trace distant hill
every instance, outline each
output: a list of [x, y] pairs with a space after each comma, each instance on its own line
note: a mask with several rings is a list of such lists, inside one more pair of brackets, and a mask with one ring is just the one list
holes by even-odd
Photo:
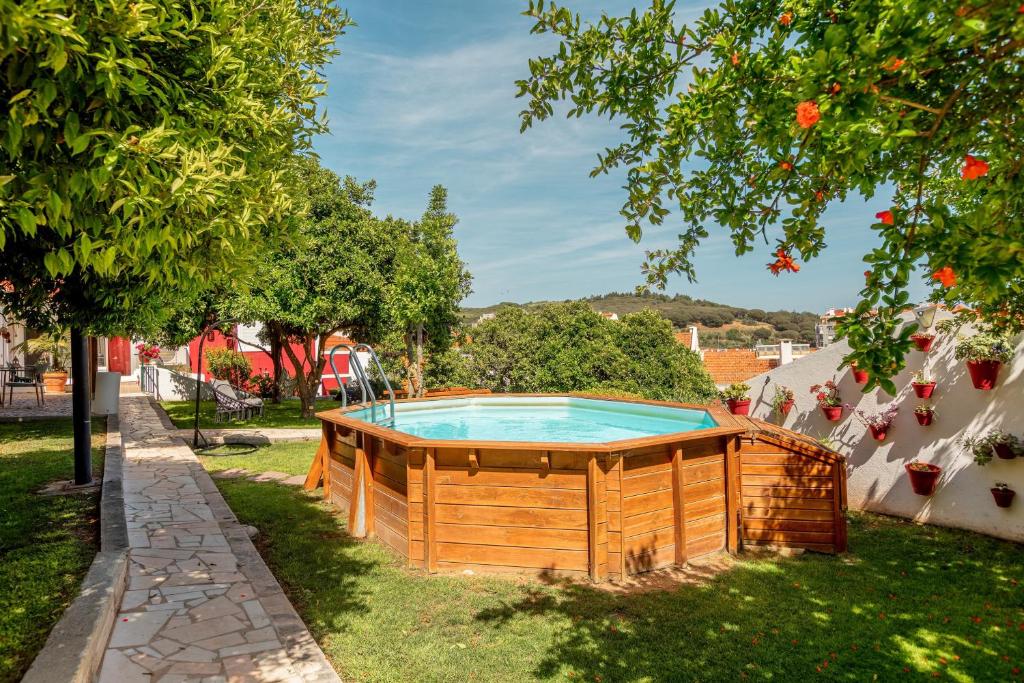
[[[659, 312], [679, 329], [696, 325], [700, 330], [701, 347], [709, 348], [732, 348], [749, 347], [756, 343], [769, 343], [785, 338], [800, 342], [813, 343], [818, 314], [810, 312], [770, 311], [737, 307], [682, 295], [612, 293], [583, 299], [597, 311], [616, 313], [620, 316], [633, 312], [649, 309]], [[495, 311], [504, 306], [536, 307], [550, 302], [533, 302], [522, 304], [504, 302], [489, 307], [461, 309], [464, 323], [472, 325], [481, 315]]]

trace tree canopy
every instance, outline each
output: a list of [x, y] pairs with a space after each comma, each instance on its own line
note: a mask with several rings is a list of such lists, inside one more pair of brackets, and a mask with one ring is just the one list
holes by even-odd
[[172, 297], [192, 295], [215, 282], [229, 282], [249, 271], [264, 244], [280, 239], [281, 216], [290, 203], [281, 183], [281, 168], [294, 151], [308, 148], [311, 136], [326, 129], [316, 104], [325, 84], [320, 70], [336, 53], [335, 42], [349, 20], [330, 0], [200, 0], [190, 3], [74, 2], [70, 0], [0, 0], [0, 98], [6, 105], [0, 124], [0, 280], [6, 281], [0, 302], [36, 327], [71, 325], [96, 334], [143, 332], [154, 327], [169, 309]]
[[502, 392], [620, 391], [651, 399], [703, 403], [715, 397], [717, 389], [698, 357], [675, 340], [670, 322], [651, 310], [624, 315], [619, 321], [609, 320], [593, 310], [584, 302], [546, 304], [533, 310], [510, 306], [498, 311], [494, 318], [482, 322], [469, 330], [470, 341], [463, 346], [475, 384]]
[[941, 3], [900, 0], [725, 0], [684, 26], [673, 2], [653, 0], [645, 10], [588, 23], [562, 6], [531, 0], [527, 14], [535, 19], [534, 33], [554, 33], [561, 41], [557, 53], [530, 61], [531, 76], [518, 84], [529, 103], [521, 118], [524, 129], [555, 114], [555, 105], [564, 100], [570, 117], [594, 114], [622, 120], [623, 141], [600, 155], [594, 175], [625, 167], [628, 195], [622, 210], [629, 234], [639, 241], [644, 227], [678, 219], [683, 226], [676, 249], [650, 251], [644, 268], [649, 286], [663, 286], [670, 274], [682, 274], [694, 281], [693, 254], [715, 225], [729, 232], [738, 255], [749, 252], [763, 239], [775, 274], [791, 273], [826, 248], [828, 230], [821, 217], [829, 204], [858, 196], [888, 195], [890, 208], [863, 220], [877, 232], [877, 241], [864, 256], [867, 268], [858, 306], [842, 327], [854, 350], [848, 360], [870, 370], [872, 381], [894, 391], [890, 377], [902, 368], [915, 325], [904, 326], [898, 314], [910, 303], [906, 287], [915, 274], [928, 280], [934, 301], [971, 304], [997, 329], [1024, 330], [1024, 123], [1019, 106], [1024, 97], [1024, 15], [1017, 3], [976, 0]]

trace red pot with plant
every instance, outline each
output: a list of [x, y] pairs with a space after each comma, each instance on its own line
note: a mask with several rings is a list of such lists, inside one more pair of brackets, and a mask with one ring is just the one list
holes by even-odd
[[993, 451], [998, 458], [1006, 460], [1015, 459], [1017, 455], [1013, 442], [1003, 441], [998, 441], [993, 444]]
[[921, 426], [928, 426], [932, 424], [935, 414], [934, 408], [927, 404], [923, 404], [916, 407], [915, 410], [915, 417]]
[[837, 421], [842, 418], [843, 410], [845, 406], [842, 402], [837, 385], [834, 380], [829, 380], [822, 384], [815, 384], [810, 387], [810, 392], [815, 395], [816, 400], [826, 419], [830, 421]]
[[773, 411], [782, 418], [789, 414], [795, 402], [795, 395], [792, 389], [781, 385], [777, 385], [774, 390], [774, 394], [772, 400]]
[[893, 403], [879, 412], [871, 414], [859, 409], [856, 414], [858, 419], [866, 426], [875, 440], [880, 441], [884, 441], [887, 435], [888, 430], [891, 426], [898, 412], [898, 407]]
[[983, 390], [992, 390], [997, 382], [999, 371], [1002, 365], [1001, 361], [983, 360], [977, 361], [967, 361], [967, 367], [973, 384], [976, 389]]
[[1013, 356], [1013, 346], [1006, 335], [989, 332], [980, 332], [972, 336], [959, 339], [955, 350], [955, 358], [966, 361], [967, 368], [975, 388], [986, 391], [991, 390], [995, 387], [1000, 369], [1003, 363], [1009, 362]]
[[996, 428], [989, 431], [983, 435], [966, 435], [960, 439], [960, 443], [967, 452], [972, 455], [976, 464], [984, 466], [991, 462], [994, 457], [1007, 460], [1015, 458], [1020, 453], [1024, 453], [1024, 447], [1017, 436]]
[[1009, 488], [1007, 484], [1003, 482], [997, 482], [994, 487], [990, 489], [997, 506], [1001, 508], [1007, 508], [1011, 506], [1013, 499], [1015, 495], [1015, 491]]
[[918, 398], [931, 398], [936, 386], [936, 381], [923, 371], [916, 373], [912, 382], [912, 386]]
[[942, 471], [942, 467], [928, 463], [915, 461], [905, 464], [905, 468], [908, 473], [913, 491], [918, 495], [929, 496], [933, 494]]
[[751, 402], [749, 394], [750, 386], [743, 383], [734, 383], [721, 392], [721, 398], [725, 400], [731, 414], [738, 415], [748, 415]]
[[935, 335], [928, 333], [919, 333], [911, 335], [910, 338], [918, 350], [925, 353], [930, 352], [935, 339]]
[[859, 369], [856, 365], [851, 365], [851, 370], [855, 383], [861, 385], [868, 383], [869, 376], [868, 371]]

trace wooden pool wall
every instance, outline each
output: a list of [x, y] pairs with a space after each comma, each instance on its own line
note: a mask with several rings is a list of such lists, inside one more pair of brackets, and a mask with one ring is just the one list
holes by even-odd
[[[842, 551], [834, 509], [825, 518], [825, 505], [842, 502], [835, 494], [835, 466], [789, 450], [774, 455], [766, 449], [784, 447], [741, 438], [751, 429], [716, 406], [709, 408], [717, 428], [602, 444], [538, 444], [426, 440], [349, 418], [339, 409], [320, 413], [324, 434], [306, 486], [313, 489], [322, 480], [325, 498], [347, 514], [349, 532], [356, 537], [375, 537], [416, 567], [434, 571], [518, 572], [535, 573], [550, 571], [604, 581], [685, 562], [722, 550], [737, 551], [743, 542], [803, 545], [831, 552]], [[745, 447], [751, 459], [749, 475], [744, 469]]]

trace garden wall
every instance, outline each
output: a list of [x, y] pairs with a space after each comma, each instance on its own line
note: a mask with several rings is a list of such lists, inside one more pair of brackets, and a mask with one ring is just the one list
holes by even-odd
[[[893, 398], [878, 389], [863, 395], [848, 369], [836, 370], [850, 347], [842, 341], [747, 381], [752, 388], [751, 415], [778, 423], [770, 407], [775, 383], [793, 388], [797, 403], [782, 423], [785, 427], [815, 438], [827, 437], [848, 462], [848, 494], [850, 507], [891, 514], [940, 525], [974, 530], [1004, 538], [1024, 541], [1024, 458], [996, 460], [984, 467], [976, 466], [971, 455], [963, 452], [958, 443], [963, 434], [983, 433], [995, 427], [1024, 437], [1024, 343], [1017, 339], [1017, 352], [1012, 363], [1002, 367], [997, 386], [991, 392], [974, 389], [964, 363], [954, 358], [955, 338], [939, 336], [930, 353], [909, 352], [907, 369], [894, 379], [900, 393]], [[817, 408], [809, 387], [835, 377], [844, 401], [870, 414], [895, 401], [901, 410], [885, 442], [874, 441], [850, 410], [839, 423], [828, 422]], [[939, 382], [931, 401], [938, 414], [932, 426], [920, 427], [913, 414], [915, 406], [925, 401], [916, 397], [910, 383], [915, 371], [924, 368]], [[913, 494], [903, 465], [915, 459], [936, 464], [944, 468], [936, 493], [929, 498]], [[989, 490], [998, 481], [1006, 482], [1018, 493], [1010, 509], [997, 508]], [[950, 317], [948, 313], [940, 312], [936, 321]]]

